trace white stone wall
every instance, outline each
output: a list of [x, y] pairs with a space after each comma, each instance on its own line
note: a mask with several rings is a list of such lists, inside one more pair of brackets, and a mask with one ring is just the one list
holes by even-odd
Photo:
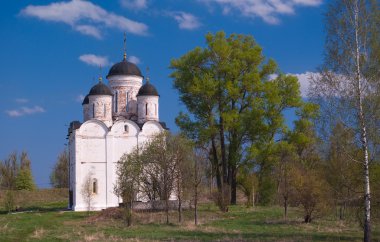
[[82, 104], [83, 112], [83, 118], [84, 122], [90, 119], [91, 119], [90, 113], [89, 104], [84, 104], [83, 106]]
[[81, 192], [86, 179], [90, 176], [92, 179], [96, 179], [98, 184], [98, 192], [93, 195], [92, 201], [91, 210], [98, 210], [106, 208], [106, 198], [105, 193], [107, 184], [105, 175], [106, 165], [106, 136], [108, 129], [104, 123], [93, 119], [86, 122], [78, 129], [71, 134], [74, 135], [75, 143], [73, 154], [75, 152], [75, 170], [74, 203], [73, 210], [78, 211], [83, 211], [87, 210], [87, 205]]
[[131, 152], [136, 145], [140, 145], [158, 133], [163, 131], [162, 126], [157, 122], [153, 121], [149, 121], [144, 124], [141, 130], [136, 123], [129, 120], [120, 120], [114, 123], [110, 129], [101, 121], [95, 119], [91, 119], [81, 125], [81, 127], [73, 132], [70, 136], [70, 163], [73, 167], [72, 176], [70, 180], [70, 185], [73, 189], [74, 195], [74, 205], [72, 209], [76, 211], [83, 211], [87, 210], [87, 205], [81, 192], [84, 183], [88, 176], [97, 180], [98, 188], [97, 193], [93, 195], [91, 210], [100, 210], [109, 207], [117, 207], [121, 201], [114, 193], [114, 187], [117, 178], [116, 175], [117, 163], [123, 154]]
[[89, 98], [89, 102], [88, 106], [90, 114], [90, 117], [98, 120], [103, 121], [109, 128], [112, 124], [112, 96], [104, 95], [90, 95]]
[[143, 123], [147, 121], [159, 121], [159, 97], [157, 96], [138, 96], [137, 98], [138, 104], [138, 108], [137, 106], [138, 112], [138, 121], [139, 123]]

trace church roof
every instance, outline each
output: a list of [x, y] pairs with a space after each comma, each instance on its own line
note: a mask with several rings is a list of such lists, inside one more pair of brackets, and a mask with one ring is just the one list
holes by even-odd
[[111, 92], [110, 88], [101, 81], [99, 81], [96, 85], [92, 87], [88, 95], [88, 96], [95, 95], [106, 95], [113, 96], [112, 92]]
[[131, 75], [143, 77], [140, 70], [135, 64], [130, 62], [125, 59], [120, 62], [113, 65], [109, 71], [107, 78], [117, 75]]
[[89, 104], [89, 100], [88, 96], [90, 95], [86, 95], [82, 103], [82, 105]]
[[159, 95], [155, 87], [151, 84], [149, 83], [151, 82], [146, 82], [139, 90], [137, 96], [159, 96]]

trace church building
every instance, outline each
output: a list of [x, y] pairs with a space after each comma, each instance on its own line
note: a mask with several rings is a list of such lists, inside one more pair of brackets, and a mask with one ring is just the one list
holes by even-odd
[[108, 85], [99, 78], [99, 82], [91, 88], [88, 94], [84, 99], [82, 104], [83, 110], [83, 122], [75, 121], [71, 122], [68, 133], [69, 147], [69, 208], [76, 211], [83, 211], [88, 209], [88, 204], [82, 191], [85, 184], [89, 184], [92, 192], [91, 201], [91, 210], [99, 210], [111, 207], [117, 207], [122, 201], [114, 192], [114, 186], [117, 180], [116, 173], [117, 163], [123, 154], [130, 152], [138, 145], [143, 143], [158, 133], [166, 129], [165, 123], [159, 121], [159, 95], [155, 87], [150, 82], [148, 77], [143, 85], [144, 76], [136, 65], [128, 61], [125, 53], [122, 61], [113, 65], [107, 74]]

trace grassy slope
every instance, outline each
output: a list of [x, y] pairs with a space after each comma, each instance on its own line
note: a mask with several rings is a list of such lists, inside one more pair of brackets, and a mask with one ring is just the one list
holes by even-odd
[[[287, 222], [282, 219], [282, 209], [277, 207], [247, 209], [241, 206], [231, 207], [230, 212], [226, 214], [220, 213], [214, 205], [202, 205], [200, 211], [201, 225], [195, 227], [192, 223], [192, 211], [185, 212], [185, 221], [181, 226], [176, 223], [164, 225], [164, 213], [153, 213], [135, 214], [136, 225], [128, 229], [123, 222], [118, 220], [103, 219], [95, 222], [87, 217], [87, 213], [83, 213], [67, 211], [57, 211], [56, 209], [65, 207], [66, 203], [53, 203], [40, 207], [40, 211], [11, 214], [0, 214], [0, 241], [23, 241], [27, 240], [50, 241], [65, 241], [69, 240], [82, 241], [100, 241], [133, 238], [137, 240], [165, 240], [169, 239], [180, 240], [226, 240], [285, 241], [361, 241], [362, 233], [357, 225], [353, 223], [345, 223], [333, 220], [324, 219], [317, 220], [310, 224], [305, 224], [301, 222], [302, 215], [298, 209], [290, 209], [290, 217]], [[380, 240], [379, 225], [374, 225], [373, 230], [374, 239]], [[170, 218], [173, 223], [177, 220], [177, 214], [173, 212]]]

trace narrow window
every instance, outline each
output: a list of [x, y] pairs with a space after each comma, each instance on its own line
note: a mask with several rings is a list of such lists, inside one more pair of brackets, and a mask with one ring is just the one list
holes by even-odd
[[118, 110], [118, 91], [116, 91], [115, 94], [115, 112], [119, 111]]
[[157, 115], [157, 104], [155, 104], [155, 115]]
[[127, 92], [126, 97], [126, 110], [128, 113], [129, 109], [129, 92]]
[[93, 194], [97, 194], [98, 190], [98, 188], [97, 179], [93, 179], [92, 188], [92, 192]]
[[112, 106], [111, 110], [114, 109], [115, 109], [115, 95], [113, 95], [112, 98]]
[[93, 118], [95, 118], [95, 103], [93, 103], [93, 111], [92, 109], [93, 113]]
[[104, 108], [103, 113], [104, 111], [103, 116], [106, 117], [106, 104], [103, 104]]
[[129, 131], [129, 126], [128, 125], [124, 125], [124, 130], [127, 134]]
[[148, 115], [148, 103], [146, 103], [146, 115]]

